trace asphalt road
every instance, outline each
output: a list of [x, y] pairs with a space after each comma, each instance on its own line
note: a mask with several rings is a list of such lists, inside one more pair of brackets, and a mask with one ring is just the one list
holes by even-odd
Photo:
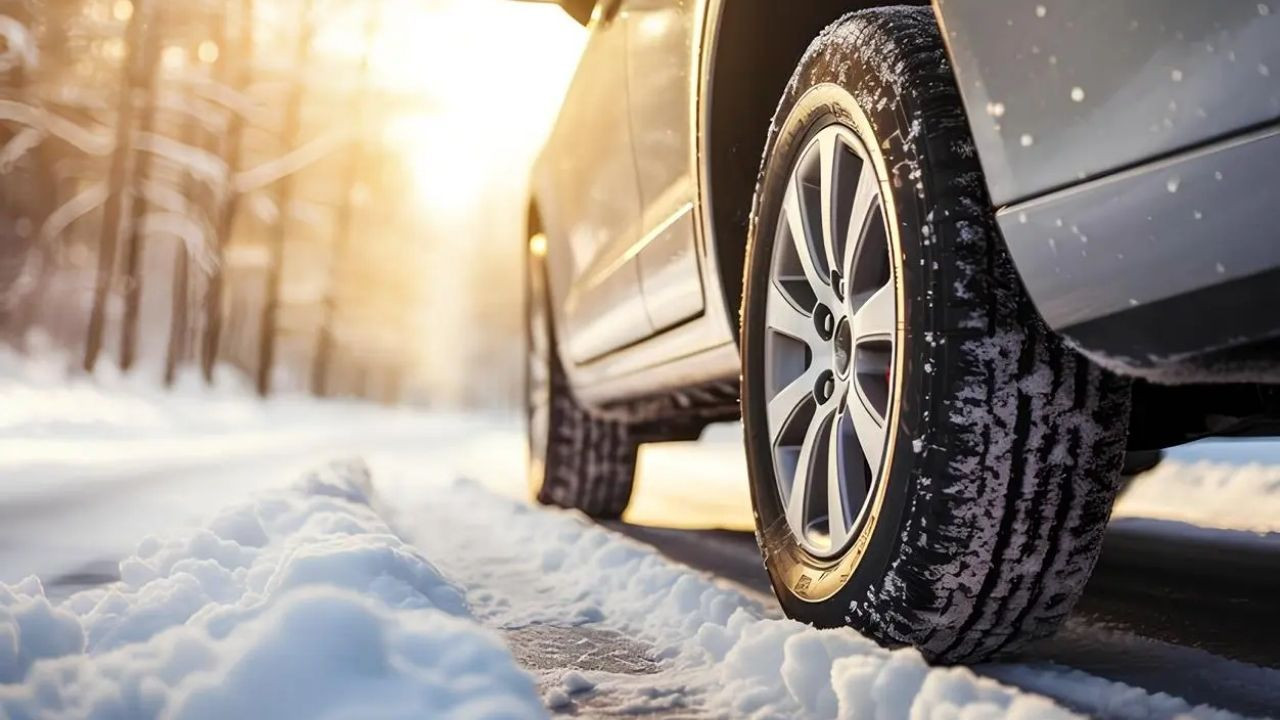
[[[1015, 684], [1024, 684], [1009, 670], [1014, 663], [1056, 669], [1072, 668], [1113, 680], [1252, 716], [1280, 717], [1280, 537], [1200, 529], [1178, 523], [1142, 520], [1119, 520], [1110, 529], [1098, 567], [1072, 617], [1060, 634], [978, 671]], [[653, 546], [671, 558], [735, 583], [772, 603], [772, 593], [752, 533], [717, 530], [680, 530], [614, 523], [609, 527]], [[1050, 687], [1027, 687], [1052, 696]], [[1066, 705], [1073, 705], [1073, 698], [1059, 697]]]

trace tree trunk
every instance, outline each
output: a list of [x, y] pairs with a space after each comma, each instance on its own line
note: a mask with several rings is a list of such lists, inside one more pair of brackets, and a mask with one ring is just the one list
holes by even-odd
[[[164, 384], [170, 388], [175, 381], [178, 368], [185, 356], [189, 330], [190, 254], [184, 240], [179, 238], [175, 253], [174, 273], [171, 291], [170, 329], [164, 369]], [[183, 192], [188, 214], [204, 212], [202, 204], [192, 202], [198, 191], [189, 173], [184, 179]], [[201, 142], [202, 134], [199, 121], [190, 116], [184, 123], [183, 138], [184, 143], [194, 145]]]
[[[290, 173], [277, 181], [275, 188], [276, 219], [269, 241], [269, 256], [265, 287], [265, 300], [259, 325], [258, 361], [256, 387], [258, 394], [263, 397], [270, 395], [277, 340], [278, 317], [283, 275], [283, 255], [292, 220], [292, 206], [295, 183], [294, 174]], [[304, 0], [302, 24], [294, 66], [296, 76], [286, 103], [282, 134], [283, 152], [287, 154], [297, 147], [300, 132], [302, 104], [306, 83], [306, 71], [314, 25], [312, 15], [314, 0]]]
[[[125, 372], [131, 370], [136, 360], [140, 304], [143, 286], [143, 277], [140, 267], [145, 239], [143, 223], [148, 205], [143, 193], [144, 185], [154, 163], [154, 152], [138, 152], [132, 182], [131, 217], [124, 249], [124, 315], [121, 327], [119, 355], [120, 369]], [[142, 61], [144, 68], [143, 83], [139, 93], [145, 96], [139, 129], [139, 135], [147, 135], [155, 131], [157, 111], [157, 95], [160, 72], [160, 54], [163, 14], [163, 5], [157, 5], [145, 33]]]
[[175, 381], [180, 360], [184, 353], [188, 328], [189, 278], [189, 254], [185, 243], [180, 242], [175, 251], [175, 261], [172, 291], [172, 305], [170, 331], [164, 373], [164, 383], [166, 387], [172, 387]]
[[[174, 278], [172, 286], [170, 334], [166, 356], [164, 379], [166, 387], [173, 386], [179, 366], [188, 358], [191, 333], [191, 264], [190, 251], [183, 241], [175, 250]], [[215, 212], [216, 194], [197, 182], [193, 173], [187, 172], [183, 178], [183, 195], [189, 216], [198, 216], [202, 228], [211, 229], [213, 222], [211, 215]], [[229, 20], [225, 6], [215, 10], [212, 36], [220, 53], [214, 67], [213, 80], [224, 83], [228, 74], [225, 56], [229, 55]], [[183, 143], [216, 153], [220, 156], [226, 151], [219, 141], [219, 135], [208, 131], [200, 120], [193, 115], [188, 115], [183, 124]], [[204, 241], [216, 244], [216, 238], [205, 236]], [[193, 49], [198, 55], [198, 44]]]
[[365, 30], [365, 46], [351, 104], [353, 116], [353, 137], [347, 148], [347, 155], [342, 184], [344, 194], [338, 210], [329, 276], [323, 304], [316, 349], [311, 370], [311, 392], [322, 398], [328, 394], [328, 383], [334, 339], [334, 325], [337, 306], [337, 295], [341, 269], [349, 246], [355, 209], [353, 195], [361, 174], [362, 144], [366, 136], [365, 114], [372, 53], [381, 18], [381, 0], [371, 0]]
[[[204, 302], [204, 330], [201, 346], [201, 371], [206, 384], [211, 384], [220, 348], [223, 328], [223, 296], [225, 284], [225, 257], [238, 210], [240, 197], [234, 186], [234, 177], [240, 166], [245, 120], [238, 112], [232, 111], [227, 130], [225, 154], [230, 172], [228, 187], [216, 205], [214, 225], [215, 239], [213, 251], [215, 256]], [[239, 48], [235, 54], [239, 61], [234, 90], [246, 94], [252, 80], [254, 35], [254, 0], [241, 0]], [[220, 82], [225, 82], [230, 74], [232, 53], [223, 48], [215, 74]]]
[[115, 147], [112, 154], [107, 180], [107, 198], [104, 206], [98, 245], [98, 265], [94, 288], [82, 368], [87, 372], [93, 372], [102, 347], [107, 306], [115, 268], [117, 248], [123, 218], [128, 214], [128, 199], [125, 189], [130, 171], [133, 128], [133, 92], [143, 71], [141, 41], [151, 1], [137, 0], [133, 14], [128, 22], [124, 43], [124, 59], [122, 63], [122, 79], [118, 102]]

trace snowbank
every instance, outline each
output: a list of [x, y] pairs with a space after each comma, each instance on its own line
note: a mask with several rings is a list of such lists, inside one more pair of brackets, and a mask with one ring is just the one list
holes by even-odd
[[424, 718], [531, 718], [546, 714], [531, 678], [518, 668], [501, 641], [471, 620], [463, 592], [417, 552], [397, 538], [370, 507], [369, 475], [362, 464], [346, 463], [309, 474], [292, 487], [221, 512], [206, 527], [181, 537], [144, 539], [134, 555], [120, 563], [122, 582], [51, 603], [34, 577], [12, 587], [0, 586], [0, 716], [19, 718]]
[[[1278, 446], [1274, 442], [1266, 444], [1229, 441], [1188, 447], [1176, 451], [1174, 456], [1136, 479], [1118, 502], [1114, 513], [1116, 517], [1150, 518], [1188, 523], [1202, 527], [1267, 533], [1280, 531], [1280, 465], [1257, 462], [1254, 457], [1263, 453], [1274, 455]], [[1197, 455], [1205, 455], [1213, 459], [1196, 459]]]

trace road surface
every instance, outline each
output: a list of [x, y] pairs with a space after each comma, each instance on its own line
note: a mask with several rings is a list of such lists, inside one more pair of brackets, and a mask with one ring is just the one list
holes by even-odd
[[[319, 407], [302, 400], [259, 407], [210, 397], [175, 401], [149, 396], [120, 413], [120, 398], [82, 387], [83, 397], [60, 398], [68, 417], [0, 419], [0, 581], [29, 593], [21, 578], [38, 574], [55, 605], [87, 589], [110, 588], [128, 598], [133, 579], [119, 570], [153, 561], [130, 555], [142, 537], [185, 531], [219, 508], [243, 506], [256, 492], [295, 483], [301, 471], [341, 456], [369, 469], [371, 509], [354, 508], [351, 523], [368, 529], [369, 543], [406, 543], [431, 561], [431, 572], [465, 590], [473, 621], [499, 633], [521, 667], [534, 674], [544, 701], [557, 712], [587, 716], [645, 713], [685, 717], [714, 717], [746, 711], [731, 704], [777, 680], [779, 669], [735, 665], [734, 648], [772, 638], [774, 652], [798, 642], [836, 643], [842, 649], [809, 669], [821, 689], [795, 678], [752, 701], [801, 703], [815, 717], [835, 699], [823, 676], [858, 682], [846, 654], [887, 673], [900, 656], [880, 654], [851, 632], [810, 635], [794, 624], [769, 620], [779, 616], [755, 548], [736, 429], [722, 427], [702, 442], [645, 450], [633, 511], [603, 531], [522, 503], [520, 428], [513, 417], [434, 416], [336, 404]], [[1141, 478], [1119, 509], [1096, 574], [1062, 634], [976, 672], [1092, 715], [1120, 718], [1159, 717], [1188, 709], [1160, 693], [1248, 716], [1280, 717], [1280, 634], [1276, 626], [1280, 581], [1280, 535], [1258, 532], [1280, 487], [1280, 456], [1270, 458], [1271, 446], [1237, 446], [1174, 459], [1156, 484]], [[717, 580], [712, 583], [617, 539], [622, 534]], [[336, 568], [345, 583], [377, 569], [349, 558]], [[372, 589], [402, 604], [405, 599], [375, 580]], [[262, 541], [250, 538], [237, 552], [253, 557]], [[1213, 504], [1225, 496], [1240, 510], [1230, 513]], [[1213, 522], [1247, 529], [1206, 529]], [[460, 475], [478, 483], [451, 484]], [[90, 612], [86, 628], [102, 618]]]

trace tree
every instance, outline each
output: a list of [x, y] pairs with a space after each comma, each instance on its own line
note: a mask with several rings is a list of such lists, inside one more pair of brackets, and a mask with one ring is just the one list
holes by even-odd
[[155, 0], [135, 0], [125, 33], [115, 139], [106, 186], [107, 195], [100, 229], [98, 249], [98, 265], [94, 288], [83, 363], [86, 372], [93, 372], [101, 350], [110, 290], [114, 274], [118, 244], [124, 219], [131, 211], [126, 185], [131, 171], [134, 118], [134, 89], [140, 86], [146, 70], [142, 48], [143, 33]]
[[[139, 310], [144, 276], [139, 271], [145, 235], [144, 220], [148, 204], [144, 196], [144, 184], [150, 175], [155, 155], [150, 152], [137, 153], [130, 142], [130, 151], [137, 154], [130, 191], [131, 218], [128, 224], [123, 261], [124, 315], [121, 327], [119, 366], [122, 371], [130, 371], [136, 358]], [[157, 115], [157, 96], [161, 62], [163, 6], [158, 5], [152, 13], [151, 21], [146, 25], [142, 55], [142, 83], [134, 94], [144, 97], [138, 129], [140, 136], [149, 136], [155, 131]]]
[[[171, 289], [170, 326], [164, 369], [163, 383], [168, 387], [174, 384], [179, 366], [187, 352], [191, 333], [191, 255], [185, 242], [175, 248]], [[212, 227], [211, 215], [222, 211], [217, 198], [230, 196], [234, 193], [233, 178], [229, 177], [221, 195], [198, 185], [192, 172], [184, 175], [183, 192], [189, 214], [199, 215], [202, 227]], [[220, 86], [227, 86], [231, 80], [230, 21], [226, 6], [217, 6], [209, 17], [212, 23], [212, 41], [218, 55], [213, 61], [213, 82]], [[230, 143], [220, 144], [218, 135], [205, 129], [200, 118], [192, 112], [184, 120], [182, 134], [184, 144], [224, 155]], [[200, 53], [206, 39], [200, 31], [190, 45], [194, 55], [203, 62], [210, 62]], [[229, 126], [242, 119], [229, 109], [227, 113]], [[251, 0], [246, 0], [242, 8], [243, 13], [252, 13]], [[228, 169], [233, 172], [237, 161], [227, 157]], [[216, 226], [212, 231], [214, 248], [219, 245]], [[251, 15], [243, 14], [246, 25]], [[220, 268], [215, 266], [213, 273], [220, 274]]]
[[[201, 369], [205, 383], [212, 383], [214, 367], [217, 361], [223, 327], [223, 297], [225, 282], [225, 257], [240, 203], [240, 194], [231, 182], [218, 203], [214, 225], [214, 262], [209, 278], [204, 304], [204, 330], [201, 348]], [[254, 0], [241, 0], [239, 23], [239, 47], [235, 54], [238, 59], [236, 76], [233, 89], [241, 95], [246, 94], [253, 77], [254, 19]], [[227, 130], [225, 154], [233, 179], [241, 164], [242, 146], [246, 122], [242, 113], [233, 109]], [[230, 52], [221, 52], [215, 74], [221, 83], [229, 76], [232, 60]]]
[[370, 0], [365, 31], [365, 45], [351, 103], [354, 129], [353, 137], [348, 146], [342, 186], [344, 191], [338, 210], [329, 278], [323, 303], [316, 349], [311, 370], [311, 389], [313, 394], [322, 397], [328, 393], [328, 378], [334, 341], [334, 327], [339, 277], [351, 239], [354, 210], [354, 195], [361, 173], [361, 160], [366, 153], [361, 145], [366, 138], [365, 113], [373, 50], [381, 19], [381, 0]]
[[[284, 246], [292, 223], [292, 207], [294, 196], [295, 173], [291, 172], [276, 181], [274, 197], [277, 213], [268, 246], [269, 254], [265, 285], [265, 298], [259, 328], [259, 354], [256, 381], [258, 395], [265, 397], [271, 392], [271, 377], [274, 365], [278, 328], [278, 317], [283, 275]], [[314, 0], [303, 0], [302, 23], [293, 66], [295, 75], [286, 104], [281, 136], [286, 155], [299, 145], [301, 114], [307, 79], [306, 72], [314, 29]]]

